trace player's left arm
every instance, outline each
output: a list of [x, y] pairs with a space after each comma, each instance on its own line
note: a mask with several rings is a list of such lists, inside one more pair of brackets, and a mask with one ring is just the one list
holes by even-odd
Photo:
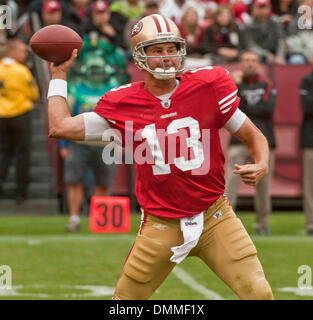
[[250, 185], [255, 185], [268, 173], [269, 155], [269, 148], [268, 143], [265, 137], [262, 133], [252, 122], [247, 116], [245, 120], [241, 126], [233, 135], [239, 140], [243, 143], [247, 145], [250, 155], [254, 162], [253, 164], [249, 164], [241, 165], [235, 164], [235, 170], [232, 172], [235, 174], [239, 174], [243, 182]]
[[237, 94], [237, 88], [228, 71], [220, 67], [214, 67], [216, 74], [214, 85], [221, 122], [221, 127], [225, 128], [239, 140], [247, 146], [254, 163], [242, 165], [235, 164], [234, 174], [239, 174], [243, 182], [250, 185], [255, 185], [268, 173], [269, 151], [268, 142], [262, 133], [242, 111], [237, 107], [240, 107], [240, 100]]

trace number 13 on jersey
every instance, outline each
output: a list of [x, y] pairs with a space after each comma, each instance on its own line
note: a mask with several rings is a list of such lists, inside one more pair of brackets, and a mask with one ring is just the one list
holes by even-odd
[[91, 232], [115, 233], [128, 232], [130, 229], [130, 207], [129, 198], [125, 197], [111, 197], [95, 196], [91, 199], [89, 219], [89, 224]]

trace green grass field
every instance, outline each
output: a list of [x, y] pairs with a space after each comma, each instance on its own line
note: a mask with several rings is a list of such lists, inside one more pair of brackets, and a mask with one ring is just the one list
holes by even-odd
[[[111, 299], [114, 287], [122, 270], [122, 266], [138, 230], [140, 219], [139, 215], [133, 214], [131, 218], [132, 224], [131, 232], [126, 234], [90, 234], [87, 217], [82, 217], [82, 232], [73, 234], [64, 233], [64, 227], [68, 220], [67, 216], [0, 216], [0, 265], [7, 265], [11, 267], [12, 273], [12, 290], [0, 290], [0, 299]], [[298, 289], [297, 285], [299, 277], [298, 268], [302, 265], [307, 265], [313, 268], [313, 237], [309, 237], [305, 234], [303, 213], [274, 213], [270, 220], [272, 235], [267, 237], [255, 236], [253, 230], [254, 214], [238, 214], [252, 238], [258, 250], [258, 255], [264, 268], [267, 278], [271, 285], [276, 299], [307, 300], [313, 300], [313, 289]], [[159, 289], [155, 293], [151, 298], [163, 300], [175, 299], [179, 300], [226, 299], [237, 299], [230, 289], [197, 258], [188, 258], [176, 267]]]

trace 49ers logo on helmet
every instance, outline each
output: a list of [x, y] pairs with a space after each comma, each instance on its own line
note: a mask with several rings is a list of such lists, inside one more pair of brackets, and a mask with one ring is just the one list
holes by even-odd
[[131, 37], [132, 37], [138, 34], [141, 30], [143, 26], [143, 24], [140, 20], [139, 22], [137, 22], [134, 26], [132, 30]]

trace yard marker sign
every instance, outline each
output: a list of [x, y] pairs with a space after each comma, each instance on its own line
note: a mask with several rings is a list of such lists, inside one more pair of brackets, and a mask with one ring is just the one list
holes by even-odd
[[117, 233], [128, 232], [130, 229], [130, 202], [128, 197], [115, 197], [93, 196], [91, 200], [90, 209], [89, 220], [89, 224], [91, 232], [104, 233]]

